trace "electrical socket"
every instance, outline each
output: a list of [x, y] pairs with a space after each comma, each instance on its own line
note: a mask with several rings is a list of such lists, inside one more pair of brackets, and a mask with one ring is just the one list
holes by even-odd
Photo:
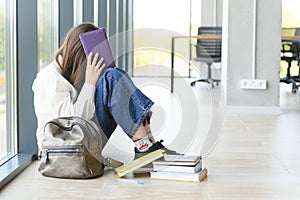
[[267, 87], [267, 82], [266, 80], [252, 79], [241, 79], [241, 88], [244, 89], [266, 89]]

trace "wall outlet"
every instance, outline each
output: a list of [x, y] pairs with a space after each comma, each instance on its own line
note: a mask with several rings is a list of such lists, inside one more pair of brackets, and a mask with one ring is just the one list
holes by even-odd
[[241, 88], [244, 89], [266, 89], [267, 87], [267, 82], [266, 80], [252, 79], [241, 79]]

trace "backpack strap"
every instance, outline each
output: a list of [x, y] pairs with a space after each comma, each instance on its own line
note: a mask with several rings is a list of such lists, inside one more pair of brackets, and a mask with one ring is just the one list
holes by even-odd
[[104, 158], [103, 156], [103, 163], [104, 165], [109, 167], [116, 168], [122, 165], [123, 165], [123, 163], [118, 161], [111, 158]]

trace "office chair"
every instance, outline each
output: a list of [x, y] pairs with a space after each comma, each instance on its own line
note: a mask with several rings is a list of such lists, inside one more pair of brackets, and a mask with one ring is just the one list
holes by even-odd
[[[207, 78], [201, 79], [191, 82], [191, 86], [194, 86], [196, 82], [205, 82], [212, 85], [212, 87], [214, 87], [214, 83], [219, 84], [220, 80], [212, 78], [212, 76], [211, 65], [216, 62], [221, 62], [221, 58], [222, 44], [221, 46], [222, 41], [219, 39], [197, 39], [196, 50], [196, 56], [193, 60], [201, 63], [202, 62], [206, 63], [208, 71], [207, 76]], [[199, 27], [198, 30], [198, 35], [222, 35], [222, 27]]]
[[[281, 60], [286, 61], [288, 64], [286, 76], [280, 79], [280, 82], [283, 82], [288, 84], [292, 83], [292, 93], [296, 93], [300, 85], [297, 85], [298, 82], [300, 82], [300, 59], [299, 55], [300, 47], [300, 43], [296, 41], [288, 40], [286, 40], [282, 42], [281, 55]], [[281, 31], [283, 35], [300, 35], [300, 28], [285, 28]], [[299, 72], [297, 76], [291, 76], [290, 70], [291, 70], [293, 60], [294, 61], [296, 61], [299, 68]]]

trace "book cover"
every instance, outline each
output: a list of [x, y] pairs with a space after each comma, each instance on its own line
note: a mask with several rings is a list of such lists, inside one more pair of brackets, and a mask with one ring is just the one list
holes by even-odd
[[104, 28], [99, 28], [99, 29], [92, 31], [86, 32], [79, 35], [82, 44], [87, 58], [91, 51], [95, 54], [95, 53], [99, 53], [100, 58], [102, 57], [104, 58], [104, 62], [106, 65], [106, 67], [115, 67], [115, 63], [107, 37], [106, 32]]
[[190, 166], [194, 166], [203, 159], [202, 158], [201, 156], [179, 155], [166, 155], [165, 157], [157, 160], [153, 162], [153, 165], [181, 165]]
[[154, 171], [150, 172], [150, 176], [152, 179], [169, 180], [179, 181], [196, 182], [202, 182], [207, 176], [207, 168], [205, 168], [196, 173], [191, 173], [173, 172], [164, 172]]
[[153, 171], [157, 171], [172, 172], [179, 172], [194, 173], [198, 172], [202, 167], [202, 160], [200, 160], [197, 164], [193, 166], [194, 165], [159, 165], [153, 164]]
[[116, 172], [119, 178], [123, 177], [123, 176], [136, 170], [162, 157], [166, 154], [164, 150], [159, 149], [146, 155], [134, 160], [131, 162], [125, 164], [115, 169]]

